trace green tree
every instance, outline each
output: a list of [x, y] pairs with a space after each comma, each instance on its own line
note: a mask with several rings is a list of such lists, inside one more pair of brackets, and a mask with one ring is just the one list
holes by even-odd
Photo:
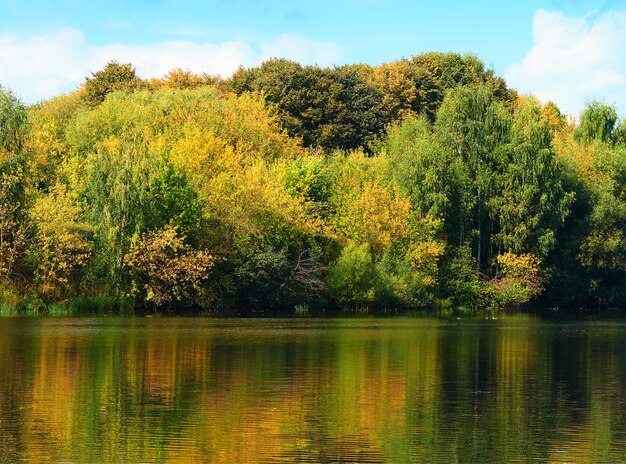
[[92, 77], [88, 77], [84, 85], [84, 99], [89, 106], [93, 107], [103, 102], [108, 94], [117, 90], [128, 91], [133, 91], [145, 87], [145, 84], [136, 74], [135, 68], [129, 63], [121, 64], [116, 61], [110, 61], [102, 70], [92, 73]]
[[500, 193], [496, 190], [497, 176], [503, 165], [510, 138], [511, 116], [503, 106], [495, 100], [490, 90], [485, 85], [476, 87], [461, 87], [450, 92], [446, 98], [439, 112], [435, 128], [435, 136], [441, 151], [441, 156], [451, 173], [450, 178], [453, 184], [450, 194], [451, 209], [447, 218], [448, 230], [459, 244], [470, 242], [475, 253], [477, 270], [486, 269], [489, 262], [489, 248], [494, 230], [491, 223], [489, 204], [494, 196]]
[[453, 173], [449, 168], [449, 158], [442, 156], [430, 124], [426, 117], [409, 116], [399, 124], [390, 127], [384, 146], [384, 152], [388, 159], [389, 174], [409, 196], [414, 207], [423, 214], [428, 214], [437, 218], [447, 218], [450, 211], [454, 184]]
[[134, 95], [117, 93], [90, 112], [81, 113], [68, 132], [69, 143], [76, 154], [70, 164], [71, 187], [79, 199], [84, 218], [94, 227], [95, 255], [90, 267], [89, 277], [97, 284], [116, 292], [123, 292], [125, 284], [123, 262], [132, 240], [150, 230], [159, 229], [169, 224], [182, 228], [181, 232], [194, 239], [201, 220], [202, 210], [198, 198], [183, 173], [176, 172], [167, 154], [160, 147], [162, 132], [168, 127], [162, 123], [169, 117], [154, 102]]
[[568, 216], [574, 199], [574, 193], [563, 188], [564, 176], [562, 167], [552, 146], [552, 135], [550, 127], [550, 121], [546, 118], [541, 106], [535, 99], [529, 98], [517, 106], [511, 128], [511, 142], [508, 158], [504, 160], [498, 179], [498, 193], [490, 202], [493, 217], [497, 220], [499, 230], [494, 238], [501, 250], [517, 253], [531, 252], [544, 259], [555, 247], [556, 235]]
[[239, 94], [246, 92], [260, 92], [268, 102], [276, 106], [280, 123], [291, 136], [301, 138], [305, 147], [320, 147], [324, 149], [366, 147], [381, 134], [389, 121], [389, 117], [383, 105], [380, 93], [373, 87], [367, 84], [356, 69], [349, 67], [330, 69], [323, 69], [313, 66], [304, 67], [294, 62], [283, 59], [272, 59], [264, 63], [259, 67], [239, 71], [231, 78], [230, 85]]
[[330, 267], [327, 280], [329, 288], [333, 295], [341, 305], [348, 306], [357, 307], [371, 304], [374, 300], [375, 296], [375, 286], [377, 278], [376, 272], [376, 268], [369, 249], [369, 245], [351, 243], [343, 249], [340, 256]]
[[[485, 281], [500, 274], [499, 256], [510, 252], [531, 253], [544, 258], [554, 249], [557, 235], [570, 211], [574, 195], [564, 187], [564, 174], [552, 146], [552, 135], [550, 122], [535, 99], [527, 99], [516, 107], [513, 117], [505, 105], [497, 100], [488, 86], [460, 87], [449, 92], [440, 110], [433, 130], [425, 118], [409, 118], [391, 129], [383, 150], [389, 158], [390, 175], [397, 180], [419, 211], [444, 220], [444, 228], [450, 247], [444, 260], [441, 280], [450, 281], [442, 287], [442, 294], [465, 306], [484, 299], [495, 287], [488, 287]], [[484, 283], [470, 286], [470, 281], [483, 275]], [[472, 250], [471, 259], [465, 257], [464, 252], [454, 250]], [[475, 266], [475, 274], [466, 269], [470, 262]], [[457, 291], [468, 296], [456, 298], [453, 293]], [[460, 282], [470, 278], [466, 285]]]
[[603, 104], [597, 101], [593, 101], [588, 103], [586, 107], [581, 114], [579, 123], [574, 133], [575, 138], [585, 144], [589, 143], [596, 140], [604, 142], [612, 142], [616, 125], [618, 119], [616, 110], [614, 106]]
[[36, 279], [43, 285], [46, 292], [55, 293], [59, 296], [77, 290], [79, 280], [76, 276], [88, 262], [91, 257], [93, 249], [90, 237], [92, 228], [87, 224], [80, 221], [80, 209], [68, 192], [66, 186], [57, 183], [51, 189], [49, 193], [37, 198], [31, 212], [31, 217], [36, 229], [35, 237], [31, 244], [30, 254], [34, 262], [34, 271]]
[[27, 168], [28, 160], [25, 145], [28, 126], [27, 111], [23, 104], [14, 96], [0, 87], [0, 283], [8, 284], [20, 269], [24, 268], [25, 264], [24, 260], [27, 241], [28, 220], [27, 222], [28, 198], [27, 192], [28, 176]]

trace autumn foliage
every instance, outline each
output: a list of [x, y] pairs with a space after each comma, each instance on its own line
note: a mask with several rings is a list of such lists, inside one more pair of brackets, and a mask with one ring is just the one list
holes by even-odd
[[351, 65], [327, 69], [274, 58], [256, 68], [242, 69], [227, 80], [176, 69], [161, 77], [142, 80], [131, 65], [112, 62], [89, 77], [78, 90], [27, 108], [7, 90], [0, 91], [0, 290], [14, 300], [35, 295], [43, 305], [85, 296], [130, 300], [136, 309], [205, 309], [243, 312], [290, 311], [296, 306], [323, 309], [404, 309], [449, 306], [476, 309], [511, 308], [534, 303], [555, 306], [597, 305], [616, 306], [626, 301], [626, 163], [626, 132], [614, 108], [594, 101], [576, 123], [563, 116], [555, 105], [520, 96], [473, 55], [430, 53], [377, 66]]

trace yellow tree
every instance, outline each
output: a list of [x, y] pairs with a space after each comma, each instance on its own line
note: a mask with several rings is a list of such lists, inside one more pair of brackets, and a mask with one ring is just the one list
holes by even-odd
[[412, 76], [413, 70], [411, 64], [407, 59], [397, 61], [383, 64], [375, 68], [371, 74], [370, 81], [375, 87], [379, 89], [383, 96], [382, 102], [393, 119], [398, 119], [412, 112], [415, 99], [417, 95], [417, 90]]
[[89, 238], [92, 231], [89, 225], [80, 221], [80, 208], [76, 204], [64, 185], [56, 184], [49, 193], [36, 199], [31, 215], [37, 231], [31, 249], [31, 253], [34, 258], [36, 279], [44, 286], [44, 291], [58, 294], [67, 290], [72, 282], [72, 277], [86, 265], [92, 254], [93, 248]]

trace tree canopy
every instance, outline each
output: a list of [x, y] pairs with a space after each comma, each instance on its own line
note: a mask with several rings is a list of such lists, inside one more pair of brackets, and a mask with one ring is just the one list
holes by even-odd
[[519, 95], [473, 55], [428, 53], [375, 66], [354, 64], [326, 69], [277, 58], [224, 79], [179, 69], [148, 80], [139, 78], [131, 64], [109, 63], [73, 92], [27, 108], [6, 89], [0, 89], [0, 298], [40, 302], [39, 307], [83, 297], [106, 297], [148, 310], [292, 311], [295, 306], [328, 309], [399, 309], [446, 307], [491, 310], [534, 304], [569, 307], [621, 305], [626, 299], [626, 123], [619, 121], [616, 107], [590, 101], [578, 122], [563, 115], [555, 104]]

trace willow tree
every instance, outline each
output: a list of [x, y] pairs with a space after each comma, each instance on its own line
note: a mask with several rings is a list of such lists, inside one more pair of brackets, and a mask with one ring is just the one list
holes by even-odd
[[513, 123], [511, 127], [511, 142], [498, 177], [498, 194], [494, 196], [490, 205], [493, 218], [498, 222], [498, 231], [494, 238], [500, 252], [505, 251], [516, 253], [533, 253], [539, 257], [545, 258], [555, 247], [557, 230], [562, 227], [570, 211], [575, 195], [566, 187], [562, 163], [558, 159], [552, 145], [551, 124], [538, 101], [532, 98], [526, 98], [515, 110]]
[[14, 96], [0, 87], [0, 283], [7, 283], [14, 275], [21, 263], [26, 244], [27, 197], [26, 192], [27, 180], [26, 176], [27, 160], [25, 148], [25, 144], [28, 122], [26, 109], [22, 103]]
[[589, 144], [595, 141], [608, 142], [613, 141], [614, 133], [618, 119], [616, 108], [614, 106], [603, 104], [597, 101], [592, 101], [587, 104], [580, 117], [580, 122], [574, 133], [576, 139], [585, 144]]
[[94, 240], [94, 254], [89, 275], [93, 284], [105, 288], [109, 285], [114, 292], [124, 292], [124, 261], [133, 241], [148, 231], [157, 230], [168, 225], [179, 227], [182, 233], [192, 235], [197, 226], [201, 212], [197, 197], [184, 174], [176, 172], [162, 144], [163, 132], [169, 127], [167, 121], [178, 108], [174, 104], [158, 106], [155, 99], [146, 94], [140, 96], [117, 92], [93, 110], [80, 113], [68, 131], [67, 137], [74, 156], [69, 164], [71, 189], [78, 198], [84, 219], [93, 226]]

